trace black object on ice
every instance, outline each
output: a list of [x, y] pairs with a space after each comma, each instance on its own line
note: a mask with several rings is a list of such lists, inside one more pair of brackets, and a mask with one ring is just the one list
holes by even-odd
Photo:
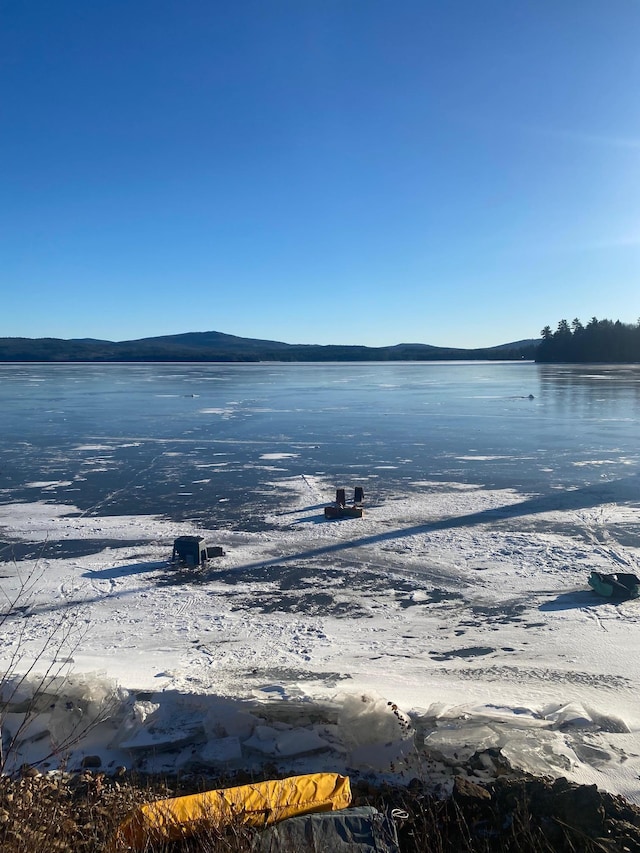
[[346, 504], [346, 492], [344, 488], [338, 488], [336, 491], [336, 498], [335, 503], [324, 507], [324, 512], [325, 518], [332, 519], [348, 517], [354, 518], [358, 518], [362, 517], [363, 511], [362, 505], [364, 498], [364, 492], [362, 487], [355, 487], [354, 494], [354, 500], [352, 504]]
[[175, 539], [173, 547], [172, 561], [181, 563], [190, 566], [201, 565], [209, 558], [216, 557], [224, 555], [224, 550], [218, 546], [207, 546], [203, 537], [197, 536], [184, 535]]

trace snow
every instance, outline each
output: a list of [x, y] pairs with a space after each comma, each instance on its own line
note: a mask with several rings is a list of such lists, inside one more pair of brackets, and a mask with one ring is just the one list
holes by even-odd
[[[639, 571], [640, 550], [629, 530], [638, 520], [638, 504], [610, 504], [558, 509], [532, 495], [466, 483], [408, 482], [405, 494], [385, 494], [358, 519], [324, 521], [321, 502], [335, 487], [318, 474], [278, 479], [271, 484], [282, 506], [264, 519], [270, 529], [260, 531], [204, 530], [151, 515], [89, 516], [72, 507], [41, 501], [0, 505], [0, 538], [9, 543], [44, 543], [40, 559], [0, 562], [3, 594], [11, 600], [23, 585], [27, 590], [2, 628], [1, 665], [20, 673], [37, 661], [30, 679], [4, 682], [4, 697], [13, 703], [3, 724], [5, 738], [19, 731], [35, 673], [55, 657], [49, 702], [31, 725], [21, 731], [13, 762], [45, 758], [53, 765], [67, 749], [69, 766], [80, 766], [83, 756], [99, 754], [105, 766], [169, 771], [204, 765], [226, 769], [271, 762], [294, 772], [322, 769], [387, 775], [407, 781], [416, 774], [444, 781], [476, 750], [497, 748], [518, 768], [594, 784], [640, 803], [640, 709], [636, 700], [640, 673], [640, 600], [611, 603], [590, 592], [585, 581], [591, 569]], [[179, 570], [168, 564], [174, 537], [195, 532], [225, 552], [202, 569]], [[96, 544], [86, 556], [53, 558], [50, 544], [70, 540]]]
[[261, 454], [260, 459], [267, 460], [280, 460], [296, 458], [300, 455], [296, 453], [274, 452], [271, 453], [267, 453]]

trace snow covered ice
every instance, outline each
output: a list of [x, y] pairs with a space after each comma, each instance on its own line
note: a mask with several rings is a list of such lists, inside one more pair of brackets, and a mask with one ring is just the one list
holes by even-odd
[[[640, 803], [639, 602], [601, 600], [586, 586], [590, 570], [640, 572], [640, 484], [637, 433], [640, 369], [513, 364], [388, 364], [340, 365], [0, 365], [0, 588], [6, 603], [27, 585], [1, 630], [0, 662], [16, 676], [36, 664], [27, 681], [5, 678], [3, 694], [12, 701], [2, 725], [5, 743], [18, 733], [11, 762], [66, 760], [71, 768], [99, 755], [102, 766], [162, 770], [258, 768], [273, 763], [285, 772], [316, 770], [426, 778], [444, 784], [477, 750], [476, 773], [491, 775], [497, 751], [517, 768], [597, 785]], [[200, 570], [169, 566], [174, 537], [198, 534], [225, 552]], [[339, 487], [365, 487], [365, 516], [326, 522], [322, 511]], [[22, 727], [29, 695], [52, 655], [56, 660], [35, 721]]]
[[[640, 718], [637, 700], [640, 609], [637, 602], [608, 603], [585, 588], [588, 571], [617, 564], [637, 569], [638, 547], [620, 545], [617, 533], [637, 511], [620, 505], [544, 510], [535, 499], [511, 490], [488, 490], [461, 483], [413, 483], [404, 496], [380, 494], [363, 518], [325, 523], [308, 490], [327, 495], [332, 485], [312, 475], [276, 481], [283, 506], [269, 518], [270, 532], [202, 531], [152, 516], [85, 516], [71, 507], [38, 502], [0, 506], [0, 526], [11, 539], [48, 542], [100, 537], [122, 543], [74, 558], [2, 563], [3, 587], [9, 596], [29, 570], [39, 578], [27, 611], [16, 614], [2, 647], [5, 665], [18, 640], [25, 656], [46, 658], [62, 614], [85, 632], [67, 667], [66, 706], [74, 708], [89, 694], [80, 674], [91, 674], [96, 714], [107, 699], [106, 719], [73, 748], [71, 762], [79, 765], [86, 754], [100, 754], [105, 765], [167, 770], [205, 764], [228, 768], [274, 760], [293, 770], [334, 768], [410, 777], [426, 770], [425, 759], [453, 769], [477, 751], [498, 747], [515, 767], [598, 785], [638, 801]], [[194, 531], [223, 546], [226, 554], [201, 569], [177, 569], [168, 565], [173, 536]], [[37, 721], [21, 746], [15, 761], [34, 760], [52, 749], [41, 730], [49, 725], [52, 739], [60, 720]]]

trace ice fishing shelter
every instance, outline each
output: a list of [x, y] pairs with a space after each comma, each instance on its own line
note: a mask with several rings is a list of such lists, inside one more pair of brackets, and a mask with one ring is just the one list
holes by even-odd
[[175, 539], [173, 547], [172, 560], [181, 562], [190, 565], [198, 565], [207, 560], [207, 550], [204, 538], [200, 536], [184, 535]]
[[184, 535], [175, 539], [173, 547], [172, 561], [182, 563], [188, 565], [201, 565], [209, 558], [214, 557], [223, 556], [224, 552], [222, 548], [217, 546], [207, 547], [204, 537], [199, 536], [189, 535]]

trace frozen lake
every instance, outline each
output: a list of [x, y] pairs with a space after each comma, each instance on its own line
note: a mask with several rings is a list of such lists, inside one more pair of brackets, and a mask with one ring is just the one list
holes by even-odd
[[370, 498], [409, 493], [424, 479], [477, 484], [487, 488], [511, 488], [553, 499], [558, 491], [579, 490], [586, 504], [606, 484], [610, 498], [636, 490], [638, 469], [638, 417], [640, 413], [640, 371], [639, 367], [539, 366], [528, 363], [377, 363], [373, 364], [127, 365], [0, 365], [1, 495], [5, 501], [45, 499], [78, 506], [83, 512], [115, 514], [160, 513], [177, 520], [196, 520], [207, 526], [261, 527], [264, 514], [278, 503], [271, 484], [279, 478], [314, 474], [336, 484], [363, 483]]
[[[590, 569], [640, 571], [640, 366], [539, 366], [528, 363], [403, 363], [365, 364], [129, 365], [0, 365], [0, 527], [2, 590], [11, 595], [27, 572], [36, 571], [37, 583], [28, 605], [7, 624], [22, 624], [21, 648], [35, 657], [63, 613], [82, 622], [86, 630], [69, 666], [76, 677], [98, 670], [132, 691], [144, 690], [149, 708], [118, 719], [126, 734], [110, 735], [109, 760], [127, 764], [153, 737], [149, 732], [165, 731], [162, 756], [154, 766], [182, 766], [190, 760], [238, 762], [260, 755], [328, 767], [416, 770], [415, 743], [446, 767], [479, 748], [499, 748], [519, 767], [592, 782], [639, 800], [640, 712], [636, 703], [640, 674], [640, 603], [599, 601], [585, 586]], [[166, 565], [174, 535], [201, 532], [227, 553], [204, 571], [177, 573]], [[336, 486], [365, 488], [365, 517], [326, 523], [321, 508], [334, 498]], [[252, 702], [239, 731], [225, 702]], [[395, 730], [399, 718], [386, 710], [388, 700], [398, 705], [408, 726]], [[363, 703], [377, 725], [358, 726]], [[15, 638], [5, 634], [3, 660], [8, 661]], [[187, 726], [189, 747], [176, 748]]]

